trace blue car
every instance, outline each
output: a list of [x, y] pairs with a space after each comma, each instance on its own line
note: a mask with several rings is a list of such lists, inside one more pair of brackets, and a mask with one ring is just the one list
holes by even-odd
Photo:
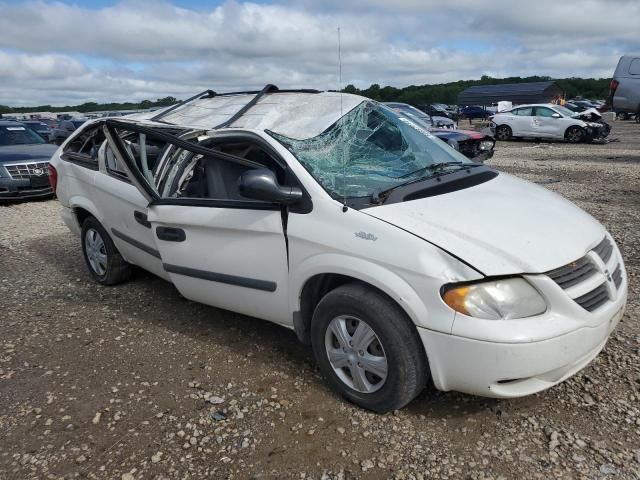
[[461, 114], [464, 118], [471, 119], [483, 119], [488, 117], [488, 113], [483, 107], [479, 106], [467, 106], [461, 109]]

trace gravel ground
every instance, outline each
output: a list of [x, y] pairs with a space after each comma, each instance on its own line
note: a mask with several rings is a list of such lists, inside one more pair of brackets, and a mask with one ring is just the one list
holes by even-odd
[[55, 200], [0, 206], [0, 479], [89, 478], [128, 480], [146, 478], [338, 478], [457, 479], [640, 478], [640, 369], [639, 365], [640, 183], [640, 126], [629, 122], [615, 122], [612, 135], [620, 141], [604, 145], [539, 144], [531, 142], [500, 143], [490, 165], [544, 185], [572, 200], [600, 220], [616, 238], [625, 259], [630, 279], [629, 305], [623, 320], [598, 358], [579, 374], [548, 391], [522, 399], [499, 401], [428, 389], [408, 407], [392, 414], [378, 415], [355, 408], [330, 392], [314, 366], [309, 350], [297, 343], [293, 333], [262, 321], [185, 301], [169, 283], [141, 272], [125, 285], [107, 288], [92, 283], [81, 258], [79, 241], [62, 225]]

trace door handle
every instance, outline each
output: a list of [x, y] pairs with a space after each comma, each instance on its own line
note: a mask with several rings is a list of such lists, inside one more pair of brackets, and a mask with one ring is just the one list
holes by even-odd
[[178, 242], [182, 242], [186, 239], [186, 235], [183, 229], [172, 227], [156, 227], [156, 235], [158, 239], [166, 241]]
[[134, 211], [134, 217], [137, 222], [147, 228], [151, 228], [151, 224], [148, 220], [148, 218], [146, 214], [142, 212], [138, 211]]

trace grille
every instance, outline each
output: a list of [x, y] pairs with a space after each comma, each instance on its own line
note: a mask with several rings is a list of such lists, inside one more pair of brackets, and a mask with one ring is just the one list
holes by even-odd
[[561, 288], [566, 289], [583, 281], [594, 275], [597, 271], [595, 267], [589, 259], [589, 258], [585, 256], [576, 261], [564, 266], [548, 272], [547, 275], [558, 284]]
[[[597, 266], [591, 259], [594, 256], [587, 255], [569, 264], [550, 271], [545, 274], [559, 285], [562, 289], [566, 290], [591, 278], [595, 275], [602, 275]], [[609, 295], [606, 281], [587, 293], [572, 299], [587, 311], [592, 312], [598, 308], [609, 300]], [[613, 255], [613, 244], [606, 236], [592, 251], [599, 256], [605, 265], [609, 263]], [[610, 280], [615, 284], [616, 289], [619, 289], [623, 281], [621, 264], [617, 263]]]
[[48, 175], [48, 162], [40, 162], [38, 163], [19, 164], [9, 165], [4, 165], [6, 169], [12, 178], [17, 179], [26, 179], [39, 176]]
[[620, 264], [619, 263], [611, 276], [617, 289], [619, 289], [622, 282], [622, 272]]
[[606, 237], [592, 250], [598, 254], [604, 263], [606, 264], [610, 258], [613, 250], [613, 246], [607, 237]]
[[600, 285], [593, 290], [581, 296], [574, 299], [581, 307], [590, 312], [595, 310], [609, 300], [608, 293], [605, 282]]

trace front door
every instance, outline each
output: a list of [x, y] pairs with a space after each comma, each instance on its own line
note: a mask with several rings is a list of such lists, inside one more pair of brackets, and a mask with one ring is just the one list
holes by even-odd
[[222, 203], [216, 206], [151, 205], [148, 210], [148, 217], [156, 237], [155, 241], [165, 269], [180, 292], [187, 298], [199, 302], [281, 323], [287, 321], [288, 299], [288, 279], [287, 256], [281, 213], [279, 209], [260, 209], [227, 207]]
[[[145, 212], [162, 267], [183, 296], [195, 301], [284, 324], [291, 324], [288, 303], [288, 260], [284, 224], [287, 215], [280, 205], [246, 199], [239, 194], [238, 177], [251, 168], [269, 168], [276, 170], [278, 166], [269, 155], [247, 142], [228, 140], [229, 150], [226, 154], [222, 147], [208, 148], [194, 142], [167, 135], [162, 157], [154, 172], [144, 172], [134, 152], [144, 151], [137, 142], [139, 137], [125, 133], [123, 129], [106, 126], [108, 140], [131, 182], [149, 202]], [[130, 129], [144, 131], [148, 142], [153, 139], [154, 129], [126, 125]]]
[[558, 113], [547, 107], [535, 107], [535, 115], [533, 116], [532, 129], [533, 132], [536, 137], [545, 138], [558, 138], [563, 136], [563, 128], [562, 130], [563, 118], [557, 118], [552, 116]]

